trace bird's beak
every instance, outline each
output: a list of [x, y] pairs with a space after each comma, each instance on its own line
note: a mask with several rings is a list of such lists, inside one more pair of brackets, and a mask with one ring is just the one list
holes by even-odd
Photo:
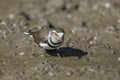
[[62, 44], [62, 37], [59, 38], [59, 39]]

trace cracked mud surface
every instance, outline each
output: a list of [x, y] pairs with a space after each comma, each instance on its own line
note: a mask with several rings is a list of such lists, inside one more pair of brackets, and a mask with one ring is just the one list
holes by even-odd
[[[120, 0], [99, 0], [101, 1], [95, 0], [0, 0], [0, 80], [119, 80], [120, 78], [120, 21]], [[36, 27], [39, 28], [46, 26], [49, 26], [49, 22], [54, 26], [63, 28], [65, 31], [65, 43], [68, 43], [69, 48], [64, 45], [60, 48], [60, 52], [62, 59], [58, 57], [54, 51], [48, 54], [47, 58], [43, 57], [43, 52], [41, 48], [36, 45], [30, 37], [23, 33], [28, 29]]]

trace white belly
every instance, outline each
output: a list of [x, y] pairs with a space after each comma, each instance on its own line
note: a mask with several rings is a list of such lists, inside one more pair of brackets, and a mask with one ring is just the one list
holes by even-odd
[[52, 49], [57, 49], [55, 48], [50, 47], [47, 43], [39, 43], [39, 46], [43, 47], [42, 48], [51, 50]]

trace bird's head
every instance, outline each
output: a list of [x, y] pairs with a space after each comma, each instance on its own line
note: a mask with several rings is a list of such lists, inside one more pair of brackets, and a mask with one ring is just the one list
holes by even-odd
[[51, 33], [51, 37], [50, 37], [52, 41], [52, 42], [57, 43], [62, 43], [64, 39], [64, 31], [62, 30], [58, 31], [56, 30], [52, 30]]

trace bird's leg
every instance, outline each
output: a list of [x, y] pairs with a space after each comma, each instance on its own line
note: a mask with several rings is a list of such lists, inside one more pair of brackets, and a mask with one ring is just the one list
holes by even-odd
[[59, 48], [57, 48], [57, 55], [59, 58], [63, 58], [62, 57], [59, 52]]
[[67, 39], [66, 43], [66, 47], [69, 47], [69, 44], [71, 40], [70, 38], [68, 39]]
[[47, 44], [41, 43], [39, 43], [38, 46], [41, 47], [41, 52], [44, 54], [41, 54], [41, 57], [47, 57], [47, 55], [45, 49], [40, 46], [43, 45], [43, 46]]
[[44, 54], [42, 56], [46, 58], [49, 57], [50, 57], [50, 54], [49, 56], [44, 48], [42, 48], [42, 50]]
[[45, 49], [43, 49], [44, 56], [47, 58], [47, 55]]

